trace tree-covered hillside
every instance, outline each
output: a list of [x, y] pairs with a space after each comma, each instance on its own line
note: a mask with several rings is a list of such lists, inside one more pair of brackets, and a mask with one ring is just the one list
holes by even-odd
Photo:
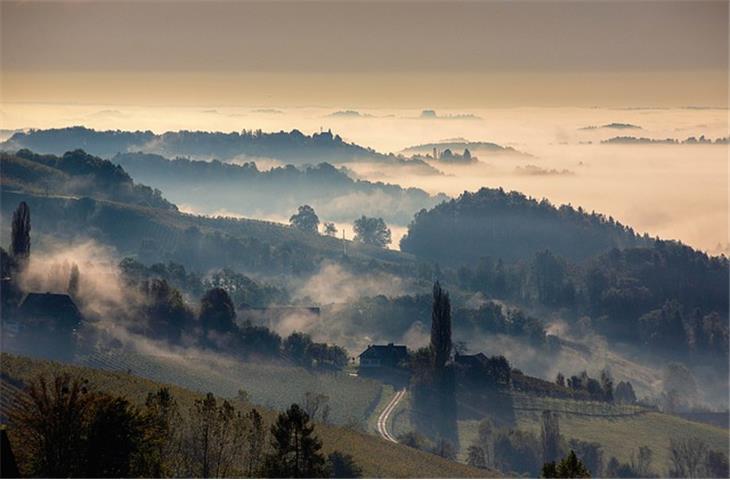
[[182, 158], [171, 160], [156, 154], [127, 153], [114, 156], [112, 162], [120, 165], [136, 179], [161, 189], [169, 198], [211, 212], [224, 208], [243, 215], [263, 217], [274, 216], [286, 218], [302, 204], [311, 205], [323, 219], [340, 222], [350, 222], [364, 214], [383, 218], [388, 222], [406, 224], [417, 210], [433, 206], [446, 196], [432, 196], [420, 189], [353, 179], [346, 172], [327, 163], [303, 167], [285, 166], [262, 171], [252, 162], [239, 165], [214, 161], [199, 161]]
[[[2, 218], [11, 218], [13, 209], [22, 201], [26, 201], [33, 213], [34, 231], [40, 242], [61, 240], [75, 242], [91, 239], [114, 248], [120, 256], [132, 256], [146, 263], [173, 261], [199, 271], [211, 269], [228, 268], [238, 271], [250, 271], [268, 274], [314, 272], [325, 259], [339, 259], [361, 271], [381, 268], [398, 272], [412, 271], [413, 257], [398, 252], [347, 241], [345, 247], [341, 239], [309, 233], [281, 224], [255, 220], [197, 216], [173, 211], [112, 202], [89, 197], [75, 198], [64, 196], [16, 192], [3, 188], [2, 193]], [[347, 257], [342, 258], [346, 247]]]
[[638, 236], [632, 229], [600, 214], [586, 212], [566, 205], [555, 207], [547, 200], [540, 201], [517, 192], [506, 192], [501, 189], [483, 188], [474, 193], [464, 192], [459, 198], [441, 204], [428, 211], [420, 211], [409, 226], [409, 231], [400, 242], [401, 250], [444, 265], [468, 264], [481, 257], [490, 256], [508, 261], [513, 261], [532, 256], [537, 252], [547, 249], [563, 257], [574, 260], [581, 260], [614, 248], [623, 248], [650, 245], [650, 239]]
[[160, 191], [141, 184], [136, 184], [123, 168], [108, 161], [88, 154], [81, 150], [69, 151], [60, 156], [36, 154], [28, 150], [21, 150], [16, 153], [0, 153], [0, 165], [3, 174], [1, 178], [3, 189], [22, 190], [40, 193], [53, 193], [59, 195], [86, 196], [143, 206], [168, 210], [177, 210], [176, 206], [164, 199]]
[[294, 163], [365, 161], [385, 161], [388, 157], [371, 149], [345, 142], [341, 137], [328, 131], [306, 135], [298, 130], [265, 133], [260, 130], [255, 131], [245, 130], [241, 132], [170, 131], [159, 135], [149, 131], [130, 132], [117, 130], [99, 131], [79, 126], [54, 129], [36, 129], [25, 132], [18, 132], [0, 146], [4, 149], [13, 150], [27, 148], [38, 152], [60, 154], [67, 151], [81, 148], [92, 154], [108, 158], [118, 153], [141, 151], [162, 154], [168, 156], [187, 156], [201, 158], [231, 159], [237, 157], [259, 157], [272, 158]]

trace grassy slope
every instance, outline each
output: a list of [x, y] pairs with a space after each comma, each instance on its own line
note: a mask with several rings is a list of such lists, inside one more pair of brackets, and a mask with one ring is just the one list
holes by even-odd
[[209, 356], [202, 358], [186, 356], [156, 356], [122, 353], [99, 353], [80, 357], [78, 361], [85, 366], [106, 370], [128, 372], [154, 381], [169, 382], [197, 391], [210, 392], [223, 397], [235, 397], [240, 389], [245, 390], [253, 403], [281, 411], [293, 402], [302, 402], [306, 392], [328, 395], [331, 409], [330, 421], [341, 425], [364, 426], [381, 396], [382, 383], [373, 380], [350, 376], [346, 373], [326, 373], [310, 371], [299, 367], [248, 362]]
[[[640, 446], [649, 446], [654, 454], [652, 468], [662, 476], [666, 476], [669, 468], [668, 446], [671, 438], [699, 438], [706, 442], [712, 449], [727, 451], [729, 446], [727, 430], [697, 422], [693, 422], [674, 416], [657, 412], [649, 412], [633, 415], [614, 412], [618, 415], [592, 416], [559, 413], [560, 431], [567, 440], [573, 438], [591, 442], [597, 442], [602, 445], [605, 464], [613, 455], [623, 462], [629, 462]], [[517, 423], [516, 428], [533, 432], [539, 436], [541, 429], [541, 411], [516, 410]], [[463, 455], [464, 451], [478, 436], [478, 420], [459, 421], [459, 432]], [[567, 401], [565, 405], [559, 405], [562, 400], [550, 399], [554, 408], [573, 411], [577, 402]]]
[[[410, 478], [471, 478], [500, 476], [497, 472], [473, 469], [465, 465], [447, 461], [437, 456], [387, 442], [376, 437], [340, 427], [318, 424], [315, 430], [323, 442], [323, 449], [326, 453], [336, 449], [351, 454], [363, 468], [365, 477]], [[132, 401], [141, 404], [148, 392], [158, 389], [162, 384], [121, 372], [111, 372], [2, 354], [2, 409], [4, 414], [9, 400], [9, 393], [15, 389], [9, 385], [22, 383], [39, 374], [51, 375], [63, 371], [82, 376], [88, 379], [101, 390], [123, 395]], [[171, 390], [183, 410], [187, 410], [200, 393], [172, 385]], [[262, 409], [262, 413], [267, 422], [272, 423], [276, 413], [268, 409]], [[237, 400], [233, 402], [240, 408], [250, 408], [249, 404]]]
[[[717, 427], [689, 421], [675, 416], [654, 412], [634, 416], [609, 418], [562, 415], [560, 419], [561, 432], [567, 438], [575, 438], [586, 441], [594, 441], [603, 445], [605, 462], [613, 455], [623, 462], [629, 462], [632, 454], [636, 455], [639, 447], [645, 445], [650, 447], [654, 454], [653, 467], [662, 476], [667, 476], [670, 464], [668, 448], [671, 438], [689, 438], [696, 437], [706, 442], [712, 449], [728, 452], [728, 431]], [[518, 427], [539, 433], [540, 427], [538, 415], [518, 415]]]

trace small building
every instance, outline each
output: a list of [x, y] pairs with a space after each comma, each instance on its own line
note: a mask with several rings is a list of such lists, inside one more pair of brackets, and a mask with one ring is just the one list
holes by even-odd
[[508, 385], [511, 381], [511, 367], [505, 358], [501, 356], [488, 357], [481, 352], [473, 355], [464, 355], [456, 354], [454, 357], [454, 363], [457, 368], [458, 375], [461, 379], [474, 384]]
[[455, 354], [454, 358], [454, 362], [459, 366], [478, 369], [479, 368], [483, 368], [487, 365], [488, 357], [481, 352], [476, 354], [470, 355], [465, 355]]
[[69, 295], [56, 293], [28, 293], [21, 302], [16, 311], [17, 331], [13, 342], [14, 348], [20, 351], [49, 358], [69, 358], [73, 356], [76, 346], [76, 336], [82, 324], [83, 318], [81, 313]]
[[369, 345], [367, 349], [359, 355], [359, 362], [360, 368], [371, 368], [386, 367], [395, 368], [401, 365], [408, 357], [407, 349], [405, 345], [396, 345], [390, 343], [386, 345]]
[[69, 332], [77, 330], [81, 324], [82, 316], [76, 305], [68, 294], [50, 293], [28, 293], [21, 302], [18, 308], [17, 314], [20, 320], [23, 330], [39, 328], [54, 332]]

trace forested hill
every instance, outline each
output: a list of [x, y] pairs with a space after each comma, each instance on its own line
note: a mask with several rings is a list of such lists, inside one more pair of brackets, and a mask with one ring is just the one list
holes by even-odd
[[362, 214], [384, 218], [386, 222], [395, 222], [403, 225], [412, 219], [414, 212], [431, 207], [448, 197], [432, 196], [420, 189], [353, 179], [343, 171], [327, 163], [304, 167], [284, 166], [261, 172], [253, 162], [237, 165], [214, 161], [199, 161], [179, 158], [171, 160], [155, 154], [127, 153], [114, 156], [111, 161], [120, 165], [136, 179], [160, 189], [170, 198], [179, 203], [184, 203], [202, 211], [213, 212], [222, 208], [247, 216], [288, 218], [300, 205], [307, 204], [312, 206], [324, 221], [350, 222]]
[[588, 258], [614, 248], [625, 248], [651, 245], [652, 240], [638, 235], [630, 228], [600, 214], [586, 212], [566, 205], [555, 207], [547, 200], [538, 201], [517, 192], [506, 192], [502, 189], [483, 188], [473, 193], [465, 192], [458, 198], [441, 204], [430, 210], [422, 210], [415, 217], [400, 244], [401, 250], [446, 265], [455, 265], [471, 263], [485, 256], [511, 261], [532, 257], [538, 251], [549, 250], [560, 256], [574, 261]]
[[108, 161], [88, 154], [81, 150], [69, 151], [60, 156], [36, 154], [28, 150], [21, 150], [16, 153], [0, 153], [0, 163], [2, 170], [2, 189], [16, 190], [82, 197], [88, 197], [168, 210], [177, 210], [176, 206], [163, 198], [161, 192], [144, 185], [136, 184], [123, 168]]
[[460, 152], [467, 148], [472, 152], [488, 152], [494, 154], [504, 154], [520, 156], [530, 156], [522, 152], [520, 152], [509, 146], [503, 146], [492, 142], [474, 141], [468, 141], [464, 139], [456, 139], [452, 140], [433, 143], [420, 144], [408, 147], [401, 151], [405, 154], [430, 154], [435, 149], [441, 151], [448, 149], [455, 152]]
[[215, 158], [226, 160], [238, 157], [261, 157], [277, 159], [292, 163], [316, 163], [323, 162], [338, 163], [354, 161], [386, 161], [389, 157], [353, 143], [347, 143], [339, 136], [328, 131], [306, 135], [298, 130], [265, 133], [259, 130], [255, 131], [244, 130], [240, 132], [172, 131], [157, 135], [150, 131], [123, 131], [117, 130], [99, 131], [79, 126], [66, 128], [37, 130], [16, 133], [0, 146], [4, 150], [15, 150], [26, 148], [43, 153], [61, 154], [67, 151], [81, 148], [94, 155], [110, 158], [116, 154], [134, 151], [156, 153], [171, 157], [186, 156], [206, 159]]

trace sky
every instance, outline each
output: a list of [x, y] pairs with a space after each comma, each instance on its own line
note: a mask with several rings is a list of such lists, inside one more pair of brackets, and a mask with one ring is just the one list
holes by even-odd
[[727, 1], [559, 1], [470, 2], [448, 1], [351, 1], [195, 2], [147, 1], [39, 1], [1, 2], [2, 103], [33, 102], [184, 106], [201, 105], [243, 105], [280, 106], [351, 105], [357, 107], [416, 108], [425, 105], [444, 108], [526, 106], [723, 106], [727, 105], [728, 29]]
[[[157, 132], [182, 129], [239, 131], [243, 128], [270, 131], [299, 129], [308, 134], [328, 127], [348, 140], [386, 152], [396, 152], [408, 146], [459, 137], [511, 146], [534, 156], [522, 164], [484, 160], [478, 171], [454, 172], [447, 178], [398, 177], [379, 171], [369, 177], [451, 195], [485, 186], [499, 186], [609, 214], [643, 232], [681, 240], [706, 251], [730, 253], [728, 238], [728, 147], [601, 147], [600, 141], [618, 133], [604, 130], [587, 131], [582, 128], [622, 121], [642, 126], [641, 135], [655, 138], [728, 137], [728, 1], [367, 1], [271, 1], [267, 2], [161, 1], [0, 1], [0, 129], [43, 128], [83, 125], [99, 129], [150, 129]], [[545, 169], [569, 170], [573, 175], [529, 176], [514, 173], [529, 163]], [[348, 108], [365, 114], [356, 118], [333, 118], [330, 113]], [[442, 118], [428, 121], [419, 118], [422, 109], [436, 109]], [[406, 226], [392, 226], [401, 234]]]

